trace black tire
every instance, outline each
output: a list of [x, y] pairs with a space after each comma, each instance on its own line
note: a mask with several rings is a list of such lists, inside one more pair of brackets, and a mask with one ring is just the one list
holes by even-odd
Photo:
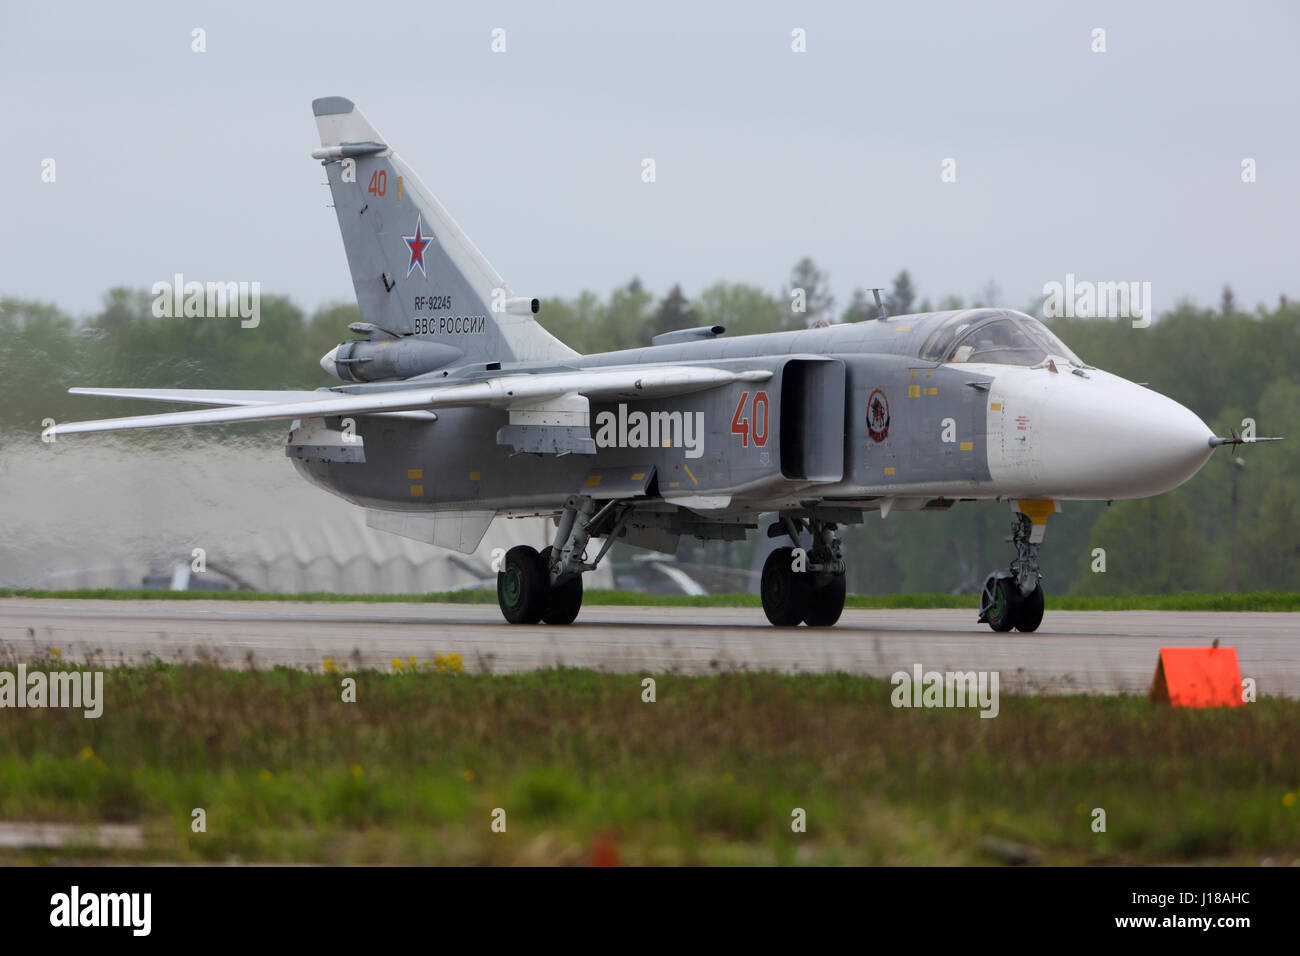
[[498, 603], [506, 620], [513, 624], [535, 624], [541, 619], [547, 608], [549, 597], [549, 584], [547, 571], [537, 551], [530, 546], [522, 545], [511, 548], [506, 554], [502, 571], [498, 573], [497, 582]]
[[821, 587], [810, 587], [807, 597], [803, 617], [804, 622], [811, 627], [829, 627], [834, 625], [840, 617], [845, 604], [846, 590], [846, 575], [837, 575]]
[[802, 620], [807, 604], [809, 586], [806, 573], [801, 574], [791, 571], [793, 548], [784, 546], [773, 551], [765, 561], [760, 584], [761, 599], [766, 616], [773, 625], [787, 627], [797, 626]]
[[1030, 594], [1021, 598], [1021, 603], [1015, 621], [1015, 626], [1019, 631], [1027, 633], [1033, 632], [1040, 626], [1044, 613], [1044, 594], [1041, 581]]
[[[575, 620], [582, 606], [583, 592], [582, 575], [576, 575], [571, 579], [557, 586], [550, 588], [548, 605], [540, 620], [549, 625], [569, 625]], [[549, 579], [549, 565], [553, 547], [549, 546], [541, 550], [540, 559]]]
[[1014, 580], [1007, 578], [996, 578], [986, 584], [986, 589], [992, 588], [992, 600], [985, 620], [994, 632], [1008, 632], [1015, 626], [1022, 600], [1019, 589]]

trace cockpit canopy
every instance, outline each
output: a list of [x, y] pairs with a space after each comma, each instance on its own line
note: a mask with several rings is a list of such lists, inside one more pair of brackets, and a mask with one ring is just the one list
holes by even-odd
[[1053, 356], [1080, 367], [1087, 367], [1071, 350], [1038, 319], [1018, 312], [987, 309], [961, 311], [944, 322], [927, 338], [918, 355], [924, 360], [942, 363], [984, 363], [1029, 366], [1040, 365]]

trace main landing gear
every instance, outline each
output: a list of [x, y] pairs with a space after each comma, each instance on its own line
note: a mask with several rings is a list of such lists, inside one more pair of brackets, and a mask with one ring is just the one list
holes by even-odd
[[[763, 607], [768, 620], [775, 626], [797, 626], [802, 622], [813, 627], [829, 627], [837, 622], [843, 610], [846, 592], [846, 568], [835, 523], [795, 518], [783, 515], [768, 531], [769, 536], [789, 535], [795, 547], [780, 547], [769, 554], [763, 569], [760, 588]], [[812, 549], [805, 552], [800, 543], [800, 535], [806, 528], [812, 532]]]
[[986, 581], [982, 592], [978, 620], [988, 624], [995, 632], [1006, 632], [1014, 628], [1026, 633], [1035, 631], [1041, 623], [1044, 612], [1044, 595], [1038, 561], [1038, 551], [1045, 531], [1046, 509], [1034, 509], [1034, 520], [1024, 512], [1017, 513], [1009, 541], [1016, 546], [1017, 556], [1008, 569], [994, 572]]
[[[566, 502], [553, 544], [540, 551], [526, 545], [514, 546], [505, 555], [503, 566], [497, 577], [498, 604], [509, 623], [567, 625], [575, 620], [581, 608], [583, 593], [582, 574], [595, 569], [615, 541], [632, 510], [614, 500], [600, 506], [588, 496], [571, 496]], [[593, 534], [602, 534], [606, 539], [594, 560], [587, 562], [586, 547]]]

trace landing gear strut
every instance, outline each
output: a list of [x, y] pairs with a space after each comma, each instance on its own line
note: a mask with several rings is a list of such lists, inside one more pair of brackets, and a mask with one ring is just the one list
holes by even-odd
[[[528, 546], [516, 546], [507, 552], [497, 582], [498, 604], [509, 623], [567, 625], [575, 620], [581, 608], [583, 593], [582, 574], [595, 569], [611, 547], [631, 514], [631, 508], [612, 500], [602, 506], [588, 496], [570, 496], [561, 515], [554, 543], [539, 552]], [[605, 535], [605, 540], [595, 559], [588, 562], [585, 548], [593, 534]]]
[[[846, 568], [835, 523], [782, 515], [780, 520], [768, 529], [769, 536], [788, 535], [795, 546], [778, 548], [767, 557], [762, 574], [760, 589], [765, 614], [774, 626], [796, 626], [802, 622], [813, 627], [827, 627], [836, 623], [841, 615], [846, 596]], [[813, 546], [806, 552], [801, 545], [800, 536], [805, 529], [811, 532]]]
[[1017, 556], [1011, 563], [1009, 569], [996, 571], [987, 578], [982, 593], [978, 620], [989, 625], [993, 631], [1006, 632], [1014, 628], [1026, 633], [1035, 631], [1041, 623], [1044, 612], [1044, 595], [1038, 561], [1038, 552], [1045, 529], [1046, 512], [1040, 509], [1034, 514], [1042, 519], [1036, 522], [1025, 512], [1017, 513], [1009, 540], [1016, 547]]

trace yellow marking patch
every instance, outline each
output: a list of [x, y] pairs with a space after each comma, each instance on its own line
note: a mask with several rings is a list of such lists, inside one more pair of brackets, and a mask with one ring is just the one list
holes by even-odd
[[403, 178], [399, 176], [397, 180], [398, 189], [397, 192], [397, 197], [400, 202], [403, 196]]
[[407, 474], [408, 479], [422, 479], [422, 469], [408, 469]]
[[973, 442], [961, 442], [959, 448], [963, 451], [968, 451], [973, 450]]
[[915, 398], [920, 396], [920, 386], [909, 385], [907, 394], [909, 398]]
[[1002, 403], [998, 402], [993, 402], [995, 403], [990, 403], [989, 409], [992, 411], [1002, 411]]
[[910, 372], [910, 377], [911, 379], [915, 379], [917, 374], [917, 370], [915, 369], [911, 369]]
[[670, 482], [669, 485], [670, 488], [674, 488], [679, 487], [680, 482]]
[[412, 485], [410, 488], [410, 493], [412, 497], [423, 497], [424, 490], [422, 485]]
[[933, 370], [934, 369], [927, 369], [926, 372], [926, 377], [927, 379], [932, 378]]
[[598, 475], [591, 475], [586, 479], [585, 486], [588, 487], [594, 487], [600, 484], [602, 476]]
[[912, 330], [910, 326], [896, 326], [896, 330], [900, 332]]
[[699, 485], [697, 480], [691, 471], [688, 466], [683, 466], [686, 473], [691, 479], [694, 484]]
[[1019, 511], [1029, 517], [1032, 524], [1044, 524], [1049, 516], [1055, 512], [1055, 502], [1051, 499], [1020, 499], [1018, 503]]
[[480, 481], [480, 472], [476, 471], [469, 472], [469, 479], [472, 481]]
[[642, 480], [644, 477], [644, 473], [636, 473], [631, 476], [632, 480]]
[[884, 470], [884, 474], [887, 476], [893, 476], [895, 473], [895, 467], [886, 467]]
[[924, 389], [924, 394], [928, 396], [933, 396], [938, 394], [938, 390], [937, 387], [928, 387]]

